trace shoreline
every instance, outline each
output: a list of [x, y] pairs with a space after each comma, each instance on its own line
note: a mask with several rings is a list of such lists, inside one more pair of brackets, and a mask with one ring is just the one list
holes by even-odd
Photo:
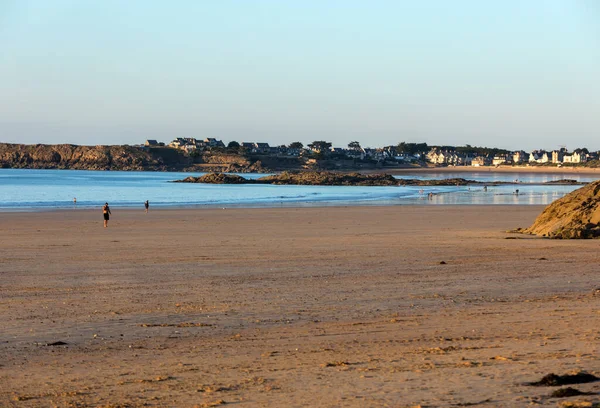
[[[315, 209], [380, 208], [417, 207], [442, 207], [452, 209], [467, 207], [481, 208], [492, 207], [522, 207], [526, 208], [537, 207], [544, 208], [548, 205], [542, 204], [513, 204], [509, 203], [495, 204], [483, 203], [451, 204], [437, 203], [428, 201], [426, 197], [421, 197], [419, 200], [424, 202], [390, 203], [367, 203], [355, 204], [355, 202], [323, 204], [322, 203], [316, 204], [298, 205], [298, 203], [287, 203], [272, 205], [247, 205], [243, 204], [235, 205], [212, 205], [166, 206], [150, 205], [150, 212], [163, 212], [192, 211], [196, 212], [222, 210], [303, 210]], [[97, 213], [103, 208], [101, 203], [96, 206], [90, 206], [74, 208], [63, 207], [20, 209], [4, 209], [0, 208], [0, 216], [7, 214], [41, 214], [46, 213], [59, 214], [80, 213], [84, 212]], [[144, 212], [144, 208], [139, 206], [126, 206], [110, 205], [111, 210], [117, 210], [121, 213], [129, 213], [133, 214]], [[438, 195], [447, 193], [435, 193]]]
[[[548, 167], [526, 166], [500, 166], [496, 167], [486, 166], [481, 167], [463, 166], [447, 167], [399, 167], [364, 169], [347, 169], [317, 170], [318, 171], [329, 171], [343, 173], [382, 174], [423, 173], [530, 173], [547, 174], [568, 173], [579, 174], [600, 175], [600, 168], [578, 167]], [[36, 168], [0, 168], [0, 171], [5, 170], [62, 171], [85, 171], [102, 173], [109, 172], [138, 173], [175, 173], [188, 174], [201, 173], [205, 174], [212, 173], [220, 173], [222, 172], [206, 171], [154, 170], [110, 170], [76, 169]], [[280, 173], [287, 171], [315, 171], [302, 168], [296, 169], [288, 169], [257, 173], [226, 173], [245, 175], [251, 174], [264, 175]]]
[[[447, 204], [443, 203], [429, 202], [425, 197], [419, 198], [422, 203], [412, 201], [405, 203], [363, 203], [357, 204], [354, 202], [341, 203], [337, 202], [328, 204], [324, 203], [299, 205], [298, 203], [288, 203], [268, 205], [249, 205], [241, 204], [237, 205], [233, 204], [229, 205], [211, 205], [167, 206], [151, 205], [150, 210], [155, 212], [162, 211], [204, 211], [233, 209], [237, 210], [274, 209], [311, 209], [326, 208], [328, 209], [358, 207], [356, 208], [397, 207], [429, 207], [433, 206], [438, 207], [513, 207], [517, 206], [530, 207], [547, 207], [543, 204], [512, 204], [508, 203], [496, 204], [481, 203]], [[97, 212], [102, 209], [102, 204], [95, 206], [90, 206], [75, 208], [60, 207], [44, 208], [13, 208], [7, 209], [0, 208], [0, 216], [3, 214], [26, 214], [48, 213], [93, 212]], [[111, 205], [111, 210], [125, 211], [133, 213], [144, 212], [144, 208], [138, 208], [141, 207]], [[449, 193], [436, 193], [436, 195], [445, 194]]]

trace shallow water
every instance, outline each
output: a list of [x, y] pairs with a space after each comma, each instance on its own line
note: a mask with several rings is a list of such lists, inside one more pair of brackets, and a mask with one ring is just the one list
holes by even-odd
[[[486, 193], [480, 185], [463, 186], [421, 187], [417, 186], [387, 187], [238, 185], [219, 185], [176, 183], [170, 182], [199, 173], [56, 170], [0, 169], [0, 211], [30, 211], [69, 208], [86, 208], [97, 207], [108, 201], [112, 207], [143, 207], [143, 202], [149, 199], [151, 207], [232, 206], [255, 207], [302, 206], [428, 204], [446, 205], [499, 204], [548, 204], [580, 186], [510, 185], [490, 186]], [[486, 182], [512, 181], [516, 179], [524, 183], [539, 183], [566, 178], [592, 182], [593, 177], [581, 175], [543, 174], [504, 174], [480, 172], [462, 173], [406, 173], [397, 178], [437, 179], [458, 177]], [[258, 178], [265, 174], [242, 174], [247, 178]], [[427, 197], [429, 192], [435, 193], [431, 200]], [[518, 187], [519, 195], [513, 194]], [[72, 203], [75, 196], [78, 204]]]

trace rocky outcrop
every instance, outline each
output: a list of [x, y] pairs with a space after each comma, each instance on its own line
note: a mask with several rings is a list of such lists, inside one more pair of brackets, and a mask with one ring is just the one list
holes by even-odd
[[600, 181], [596, 181], [574, 191], [555, 201], [547, 207], [536, 219], [533, 225], [520, 232], [522, 232], [546, 237], [564, 239], [579, 239], [600, 237]]
[[451, 179], [430, 179], [426, 180], [418, 179], [398, 179], [397, 181], [399, 185], [425, 186], [463, 186], [475, 184], [481, 184], [480, 182], [472, 180], [468, 180], [463, 178], [453, 178]]
[[210, 173], [199, 177], [195, 177], [191, 176], [186, 178], [182, 180], [176, 180], [175, 182], [197, 183], [220, 184], [247, 184], [248, 180], [240, 176], [236, 175], [220, 173]]
[[247, 157], [235, 154], [214, 154], [206, 153], [199, 156], [203, 163], [211, 164], [226, 165], [237, 165], [241, 167], [246, 167], [252, 164]]
[[348, 174], [328, 172], [282, 172], [282, 173], [270, 176], [262, 177], [253, 182], [264, 184], [289, 185], [337, 185], [368, 186], [393, 186], [397, 185], [398, 180], [392, 176], [387, 174], [379, 174], [365, 175], [358, 173], [352, 173]]
[[381, 174], [339, 173], [319, 171], [309, 171], [301, 172], [285, 172], [252, 180], [237, 176], [228, 176], [221, 174], [210, 174], [200, 177], [189, 177], [183, 180], [177, 182], [207, 183], [218, 184], [238, 184], [242, 183], [251, 184], [299, 185], [355, 186], [394, 186], [405, 185], [428, 186], [449, 186], [458, 185], [477, 184], [478, 182], [462, 179], [427, 180], [407, 179], [397, 179], [388, 174]]
[[582, 185], [589, 184], [586, 182], [582, 182], [572, 179], [559, 179], [561, 180], [557, 180], [545, 182], [542, 184], [549, 185]]
[[156, 157], [147, 151], [140, 148], [129, 146], [95, 146], [59, 145], [34, 145], [0, 144], [0, 167], [9, 168], [54, 169], [116, 170], [166, 170], [170, 166], [160, 157]]
[[66, 144], [58, 145], [29, 145], [0, 143], [0, 168], [57, 169], [97, 170], [174, 171], [209, 171], [239, 173], [260, 172], [268, 171], [260, 161], [234, 154], [208, 152], [190, 155], [181, 150], [165, 147], [144, 147], [123, 145], [103, 146], [83, 146]]

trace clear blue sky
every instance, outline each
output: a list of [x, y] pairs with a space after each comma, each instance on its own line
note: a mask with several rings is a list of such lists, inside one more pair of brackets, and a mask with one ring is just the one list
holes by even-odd
[[211, 0], [87, 0], [0, 0], [0, 141], [25, 143], [134, 144], [152, 137], [166, 142], [175, 137], [214, 137], [229, 141], [262, 141], [274, 144], [328, 140], [341, 147], [356, 139], [364, 146], [382, 146], [402, 141], [495, 146], [513, 149], [556, 148], [560, 145], [600, 149], [600, 2], [593, 0], [402, 1], [398, 0]]

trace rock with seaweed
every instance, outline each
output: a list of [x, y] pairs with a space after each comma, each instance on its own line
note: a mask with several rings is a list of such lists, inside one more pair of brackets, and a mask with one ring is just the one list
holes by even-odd
[[218, 184], [243, 184], [248, 183], [249, 180], [237, 175], [232, 174], [218, 173], [209, 173], [198, 177], [190, 176], [182, 180], [176, 180], [175, 182], [195, 183]]
[[391, 175], [387, 174], [374, 174], [346, 173], [324, 172], [320, 171], [302, 172], [291, 171], [269, 176], [259, 178], [254, 182], [264, 184], [289, 185], [319, 185], [364, 186], [394, 186], [398, 185], [398, 180]]
[[461, 178], [420, 180], [421, 179], [397, 179], [393, 176], [388, 174], [371, 174], [349, 173], [341, 173], [322, 171], [288, 171], [255, 179], [247, 179], [239, 176], [222, 173], [210, 173], [200, 177], [188, 177], [183, 180], [179, 180], [176, 182], [206, 183], [217, 184], [263, 184], [286, 185], [306, 185], [329, 186], [445, 186], [453, 186], [458, 185], [463, 186], [471, 184], [478, 184], [478, 182]]

